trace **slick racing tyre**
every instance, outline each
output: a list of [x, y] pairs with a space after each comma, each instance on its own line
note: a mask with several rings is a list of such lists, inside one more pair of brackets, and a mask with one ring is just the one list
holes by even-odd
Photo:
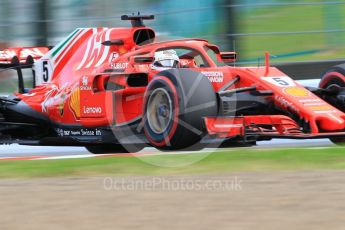
[[111, 154], [122, 153], [137, 152], [141, 150], [143, 148], [139, 148], [137, 145], [134, 151], [133, 148], [127, 148], [119, 144], [101, 144], [99, 145], [95, 145], [85, 146], [85, 147], [90, 153], [95, 154]]
[[181, 69], [171, 69], [157, 74], [149, 84], [146, 91], [144, 99], [143, 123], [145, 135], [151, 145], [159, 149], [165, 150], [198, 149], [199, 142], [205, 133], [204, 126], [203, 117], [216, 116], [218, 108], [216, 95], [210, 82], [206, 76], [194, 71]]
[[335, 66], [333, 67], [325, 73], [322, 77], [319, 87], [323, 89], [327, 89], [333, 86], [338, 87], [345, 87], [345, 64], [340, 64], [342, 65]]
[[[333, 67], [324, 74], [322, 78], [320, 83], [319, 88], [326, 89], [331, 89], [336, 88], [345, 87], [345, 64], [341, 64]], [[338, 145], [344, 145], [345, 143], [345, 138], [330, 138], [330, 140], [334, 143]], [[328, 102], [334, 105], [335, 99], [330, 98]], [[344, 109], [340, 108], [338, 108], [343, 110], [345, 113]]]

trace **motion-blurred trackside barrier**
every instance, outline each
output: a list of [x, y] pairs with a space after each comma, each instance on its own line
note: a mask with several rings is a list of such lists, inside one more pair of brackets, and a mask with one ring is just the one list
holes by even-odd
[[321, 77], [323, 73], [333, 66], [345, 63], [345, 60], [333, 60], [329, 61], [324, 61], [302, 62], [296, 62], [282, 63], [274, 64], [275, 66], [290, 76], [297, 80], [313, 79], [317, 79]]

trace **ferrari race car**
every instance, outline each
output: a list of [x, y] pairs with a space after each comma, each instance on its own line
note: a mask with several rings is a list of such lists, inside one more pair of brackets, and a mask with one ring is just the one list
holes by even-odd
[[[91, 152], [96, 153], [138, 151], [147, 146], [153, 146], [163, 150], [198, 149], [209, 143], [227, 146], [238, 142], [252, 144], [262, 140], [269, 140], [273, 138], [293, 138], [298, 139], [329, 138], [335, 142], [345, 141], [345, 70], [328, 72], [321, 83], [320, 88], [306, 88], [276, 68], [269, 66], [269, 55], [266, 55], [266, 65], [261, 67], [240, 67], [235, 65], [236, 52], [220, 52], [218, 47], [202, 39], [187, 39], [159, 42], [155, 42], [155, 31], [144, 25], [144, 20], [152, 20], [155, 16], [133, 15], [124, 15], [121, 19], [131, 21], [132, 26], [127, 28], [78, 28], [55, 47], [32, 47], [10, 48], [0, 52], [0, 68], [18, 71], [18, 92], [0, 99], [1, 124], [0, 129], [0, 141], [4, 144], [18, 143], [23, 145], [84, 146]], [[29, 88], [24, 87], [23, 68], [33, 68], [33, 86]]]

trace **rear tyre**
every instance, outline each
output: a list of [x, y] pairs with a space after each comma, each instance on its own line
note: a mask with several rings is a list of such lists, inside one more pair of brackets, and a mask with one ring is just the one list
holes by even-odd
[[[345, 87], [345, 64], [341, 64], [333, 67], [324, 74], [322, 78], [320, 83], [319, 88], [326, 89]], [[341, 145], [345, 145], [345, 138], [330, 138], [330, 139], [334, 144]], [[327, 101], [342, 110], [345, 113], [344, 108], [339, 108], [340, 107], [336, 105], [336, 99], [334, 98], [328, 98], [328, 101], [326, 98]]]
[[193, 150], [203, 148], [199, 142], [205, 133], [204, 126], [203, 117], [216, 116], [218, 107], [216, 95], [212, 86], [207, 77], [199, 73], [189, 70], [175, 69], [161, 72], [152, 80], [148, 86], [145, 94], [143, 118], [144, 132], [150, 144], [159, 149], [164, 150]]

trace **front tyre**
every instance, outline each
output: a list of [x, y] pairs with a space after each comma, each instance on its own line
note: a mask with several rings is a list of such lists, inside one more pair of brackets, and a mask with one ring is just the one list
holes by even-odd
[[143, 123], [145, 135], [151, 145], [159, 149], [166, 150], [178, 150], [187, 148], [194, 149], [198, 149], [198, 144], [205, 133], [203, 125], [203, 117], [213, 116], [217, 116], [217, 99], [213, 88], [207, 77], [199, 73], [189, 70], [174, 69], [162, 72], [155, 76], [148, 86], [145, 94], [144, 109], [144, 116]]
[[[331, 90], [337, 88], [344, 88], [345, 86], [345, 64], [341, 64], [333, 67], [324, 74], [322, 78], [320, 83], [319, 88]], [[335, 98], [325, 98], [328, 102], [344, 112], [344, 105], [342, 104], [338, 104], [338, 100]], [[335, 137], [337, 138], [330, 138], [330, 139], [334, 144], [341, 145], [345, 145], [345, 138], [341, 138]]]

